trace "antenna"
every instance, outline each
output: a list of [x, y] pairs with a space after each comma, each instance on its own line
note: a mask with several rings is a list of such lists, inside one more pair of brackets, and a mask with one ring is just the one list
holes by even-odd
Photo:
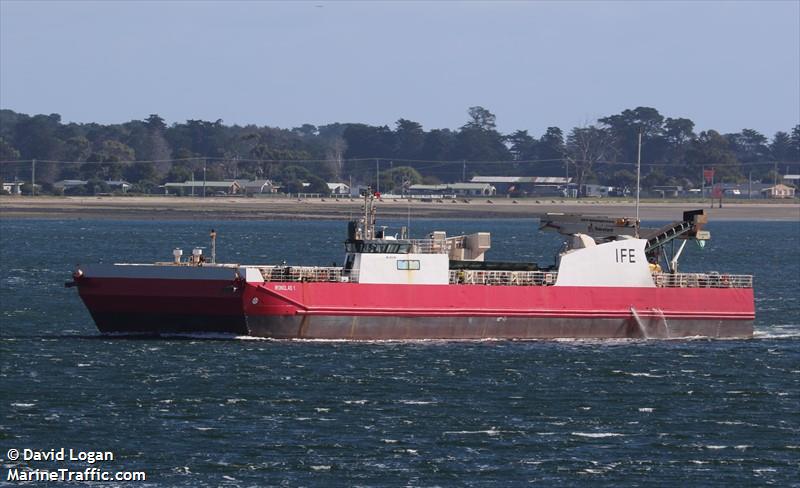
[[642, 136], [642, 132], [641, 127], [638, 134], [637, 164], [636, 196], [636, 226], [635, 237], [639, 239], [640, 217], [640, 189], [641, 167], [641, 158]]
[[411, 201], [410, 196], [407, 200], [407, 217], [406, 238], [409, 237], [410, 233], [410, 228], [411, 228], [410, 224], [411, 220]]

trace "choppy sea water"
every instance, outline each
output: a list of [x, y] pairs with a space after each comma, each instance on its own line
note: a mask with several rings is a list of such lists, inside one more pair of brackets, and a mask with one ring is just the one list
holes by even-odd
[[[505, 486], [538, 483], [542, 485], [799, 485], [800, 457], [800, 223], [717, 222], [710, 225], [712, 240], [705, 250], [688, 246], [681, 269], [755, 274], [757, 321], [754, 340], [458, 342], [295, 342], [204, 337], [153, 339], [111, 338], [98, 335], [75, 290], [62, 288], [75, 264], [93, 262], [147, 262], [170, 259], [172, 248], [207, 244], [208, 229], [217, 228], [219, 260], [247, 263], [342, 263], [343, 222], [152, 222], [0, 220], [0, 485], [7, 483], [7, 470], [19, 466], [35, 469], [86, 469], [86, 462], [11, 461], [8, 449], [113, 451], [115, 460], [92, 465], [110, 471], [146, 471], [146, 486]], [[550, 262], [560, 241], [558, 235], [537, 233], [535, 220], [463, 221], [412, 221], [412, 234], [440, 228], [452, 233], [486, 230], [493, 232], [492, 256], [498, 259]]]

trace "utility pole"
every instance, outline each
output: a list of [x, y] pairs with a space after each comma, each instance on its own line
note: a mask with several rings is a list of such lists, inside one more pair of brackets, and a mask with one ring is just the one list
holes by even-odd
[[705, 195], [705, 169], [704, 165], [701, 169], [701, 200], [704, 199]]
[[635, 237], [639, 239], [640, 217], [640, 185], [641, 163], [642, 130], [640, 128], [638, 135], [637, 161], [636, 202], [636, 233]]
[[462, 182], [465, 182], [466, 167], [466, 163], [465, 160], [462, 160]]
[[714, 168], [712, 167], [711, 181], [710, 185], [711, 185], [710, 195], [711, 207], [709, 207], [713, 209], [714, 203], [714, 195], [715, 189], [714, 180], [715, 176], [714, 172]]
[[203, 175], [203, 186], [202, 197], [205, 198], [206, 196], [206, 160], [204, 160]]
[[31, 196], [35, 196], [35, 171], [36, 159], [32, 159], [31, 176]]
[[778, 173], [777, 168], [778, 170], [778, 165], [777, 160], [774, 164], [773, 176], [774, 178], [774, 186], [778, 185], [777, 184], [777, 179]]
[[752, 169], [749, 173], [749, 177], [748, 194], [748, 199], [752, 199]]

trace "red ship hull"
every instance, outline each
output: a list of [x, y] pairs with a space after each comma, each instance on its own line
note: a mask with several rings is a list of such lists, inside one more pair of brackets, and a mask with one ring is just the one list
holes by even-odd
[[241, 288], [234, 289], [233, 271], [223, 272], [216, 270], [205, 271], [197, 268], [179, 268], [169, 273], [157, 273], [126, 269], [127, 273], [120, 272], [109, 266], [97, 274], [91, 273], [76, 280], [80, 296], [100, 331], [104, 333], [122, 333], [145, 334], [210, 332], [244, 335], [248, 333], [242, 303]]
[[752, 289], [732, 288], [629, 288], [594, 287], [455, 285], [381, 285], [334, 283], [265, 283], [245, 288], [244, 301], [248, 327], [252, 335], [281, 338], [347, 339], [351, 340], [410, 339], [490, 339], [607, 338], [664, 338], [697, 336], [718, 337], [753, 337], [754, 305]]
[[693, 336], [747, 338], [753, 334], [754, 302], [752, 288], [662, 288], [464, 285], [413, 285], [301, 282], [247, 283], [234, 279], [231, 271], [202, 279], [142, 277], [84, 277], [79, 280], [80, 294], [101, 332], [143, 333], [148, 334], [209, 332], [277, 338], [364, 340], [453, 339], [642, 338], [668, 338]]

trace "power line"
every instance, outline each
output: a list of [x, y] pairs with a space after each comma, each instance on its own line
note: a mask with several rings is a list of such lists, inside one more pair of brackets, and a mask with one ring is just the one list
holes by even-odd
[[[390, 161], [409, 164], [423, 164], [430, 165], [425, 169], [436, 168], [451, 165], [513, 165], [551, 163], [565, 164], [563, 159], [509, 160], [439, 160], [387, 158], [316, 159], [289, 160], [285, 159], [251, 159], [212, 157], [208, 158], [198, 157], [155, 160], [92, 161], [43, 160], [36, 158], [36, 163], [60, 164], [76, 164], [121, 165], [195, 162], [200, 163], [204, 161], [234, 163], [308, 164], [323, 163], [373, 163], [377, 161]], [[749, 167], [773, 165], [777, 164], [787, 166], [800, 166], [800, 161], [773, 161], [758, 161], [716, 164], [707, 162], [703, 165], [718, 167]], [[655, 167], [692, 168], [697, 165], [669, 162], [642, 163], [642, 166]], [[607, 160], [598, 160], [590, 163], [594, 165], [623, 166], [636, 166], [636, 162], [631, 162]], [[31, 164], [34, 159], [22, 160], [0, 160], [0, 164]], [[589, 163], [589, 160], [568, 160], [570, 165]]]

